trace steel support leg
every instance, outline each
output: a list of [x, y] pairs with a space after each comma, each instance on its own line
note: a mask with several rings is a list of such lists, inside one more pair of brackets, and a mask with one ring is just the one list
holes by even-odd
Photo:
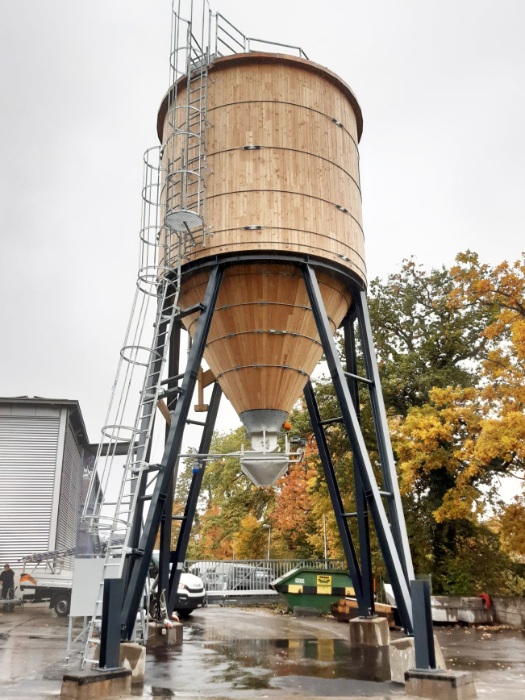
[[121, 619], [123, 639], [131, 639], [144, 587], [155, 542], [157, 536], [170, 482], [175, 473], [180, 452], [187, 418], [190, 408], [201, 362], [223, 274], [222, 266], [217, 266], [211, 271], [203, 303], [203, 308], [200, 314], [176, 406], [172, 416], [172, 423], [161, 461], [151, 500], [149, 509], [140, 540], [139, 547], [140, 554], [133, 563], [128, 586], [125, 595]]
[[122, 605], [122, 599], [124, 586], [122, 578], [104, 579], [100, 646], [99, 653], [99, 669], [115, 669], [120, 667], [120, 649], [119, 610]]
[[330, 455], [324, 432], [321, 425], [320, 417], [311, 382], [307, 381], [304, 391], [305, 399], [324, 472], [335, 516], [348, 565], [358, 605], [360, 615], [364, 617], [371, 615], [368, 603], [363, 596], [362, 577], [356, 552], [352, 537], [344, 511], [344, 508], [333, 465]]
[[[370, 512], [374, 523], [382, 553], [394, 592], [400, 616], [404, 627], [409, 633], [413, 630], [410, 589], [405, 574], [406, 562], [403, 566], [390, 526], [379, 489], [354, 407], [344, 372], [339, 357], [314, 270], [310, 265], [304, 265], [303, 270], [306, 287], [319, 334], [342, 414], [343, 420], [360, 473]], [[401, 511], [399, 518], [403, 517]]]
[[[169, 594], [167, 598], [167, 607], [168, 615], [171, 616], [174, 608], [183, 565], [186, 557], [187, 549], [194, 519], [206, 464], [204, 460], [200, 460], [198, 464], [193, 470], [188, 496], [175, 550], [172, 554], [170, 559], [171, 569], [169, 584]], [[207, 416], [199, 448], [199, 454], [209, 454], [210, 447], [219, 407], [222, 391], [217, 381], [214, 385], [208, 409]]]
[[415, 668], [421, 670], [436, 669], [436, 661], [435, 648], [432, 619], [430, 586], [429, 582], [425, 580], [412, 580], [411, 587], [413, 605], [415, 662]]
[[364, 359], [368, 378], [373, 381], [369, 386], [372, 410], [382, 471], [384, 491], [389, 494], [387, 500], [390, 522], [392, 533], [401, 562], [406, 580], [409, 584], [415, 578], [404, 516], [389, 432], [376, 357], [374, 347], [366, 297], [366, 293], [361, 291], [355, 299], [363, 350]]
[[[168, 488], [168, 492], [161, 520], [160, 530], [158, 583], [156, 594], [158, 602], [157, 611], [160, 612], [160, 596], [163, 590], [167, 596], [169, 585], [169, 562], [171, 547], [173, 502], [175, 485], [172, 477]], [[168, 378], [176, 377], [180, 370], [180, 350], [181, 328], [179, 324], [171, 332], [168, 362]], [[169, 410], [173, 411], [176, 405], [176, 390], [178, 386], [178, 382], [172, 379], [167, 385], [167, 403]], [[166, 425], [166, 440], [168, 439], [170, 426]]]
[[[374, 615], [374, 586], [371, 557], [369, 517], [366, 497], [361, 477], [361, 470], [357, 463], [357, 456], [354, 454], [353, 458], [356, 510], [360, 555], [364, 603], [367, 610]], [[343, 325], [345, 355], [347, 372], [357, 376], [356, 342], [354, 328], [354, 318], [348, 317]], [[357, 380], [349, 377], [347, 381], [358, 421], [360, 421], [359, 386]]]

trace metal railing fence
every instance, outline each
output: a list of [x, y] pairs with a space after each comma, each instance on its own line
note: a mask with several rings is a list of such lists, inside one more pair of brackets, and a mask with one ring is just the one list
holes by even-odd
[[271, 591], [270, 585], [273, 581], [294, 569], [299, 567], [315, 569], [343, 570], [347, 569], [345, 561], [340, 559], [314, 560], [284, 559], [250, 559], [248, 560], [186, 560], [184, 569], [198, 576], [202, 579], [207, 592], [250, 592]]

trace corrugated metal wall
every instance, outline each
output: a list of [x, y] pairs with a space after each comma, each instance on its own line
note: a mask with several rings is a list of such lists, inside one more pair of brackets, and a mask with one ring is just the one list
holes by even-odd
[[[56, 550], [68, 549], [76, 545], [77, 525], [78, 523], [83, 470], [82, 455], [76, 442], [68, 421], [65, 438], [60, 495], [57, 526], [57, 537]], [[62, 568], [72, 568], [73, 564], [72, 559], [66, 559]]]
[[23, 415], [24, 411], [14, 412], [10, 415], [0, 415], [0, 561], [15, 564], [20, 557], [48, 550], [53, 515], [52, 508], [58, 447], [60, 409], [48, 410], [37, 415]]

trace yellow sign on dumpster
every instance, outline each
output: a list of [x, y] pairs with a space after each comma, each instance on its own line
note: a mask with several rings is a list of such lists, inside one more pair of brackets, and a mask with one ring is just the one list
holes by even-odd
[[325, 574], [317, 574], [317, 594], [322, 595], [331, 595], [332, 591], [332, 576]]

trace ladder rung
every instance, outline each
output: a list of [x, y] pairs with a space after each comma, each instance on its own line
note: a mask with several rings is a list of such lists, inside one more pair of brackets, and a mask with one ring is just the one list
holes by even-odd
[[167, 390], [161, 394], [160, 393], [158, 397], [159, 401], [161, 399], [168, 398], [174, 394], [178, 395], [179, 394], [180, 394], [182, 390], [179, 386], [169, 390]]
[[184, 378], [184, 374], [178, 374], [161, 381], [160, 384], [163, 385], [167, 384], [170, 382], [175, 382], [180, 380]]
[[373, 380], [348, 372], [345, 371], [344, 374], [346, 377], [354, 379], [370, 385], [374, 384]]
[[201, 312], [205, 309], [203, 305], [199, 303], [185, 309], [181, 309], [177, 315], [176, 316], [177, 319], [182, 318], [188, 315], [190, 315], [197, 312]]
[[[142, 401], [143, 405], [149, 403], [154, 402], [157, 397], [156, 394], [150, 395], [152, 394], [146, 394], [148, 395], [144, 395]], [[149, 416], [147, 414], [143, 415], [143, 418], [149, 417], [152, 414], [150, 412]]]
[[320, 421], [319, 422], [320, 425], [329, 425], [331, 424], [343, 422], [343, 418], [344, 417], [340, 416], [338, 417], [324, 420]]
[[150, 464], [145, 467], [148, 471], [159, 471], [161, 467], [161, 465], [157, 464]]

